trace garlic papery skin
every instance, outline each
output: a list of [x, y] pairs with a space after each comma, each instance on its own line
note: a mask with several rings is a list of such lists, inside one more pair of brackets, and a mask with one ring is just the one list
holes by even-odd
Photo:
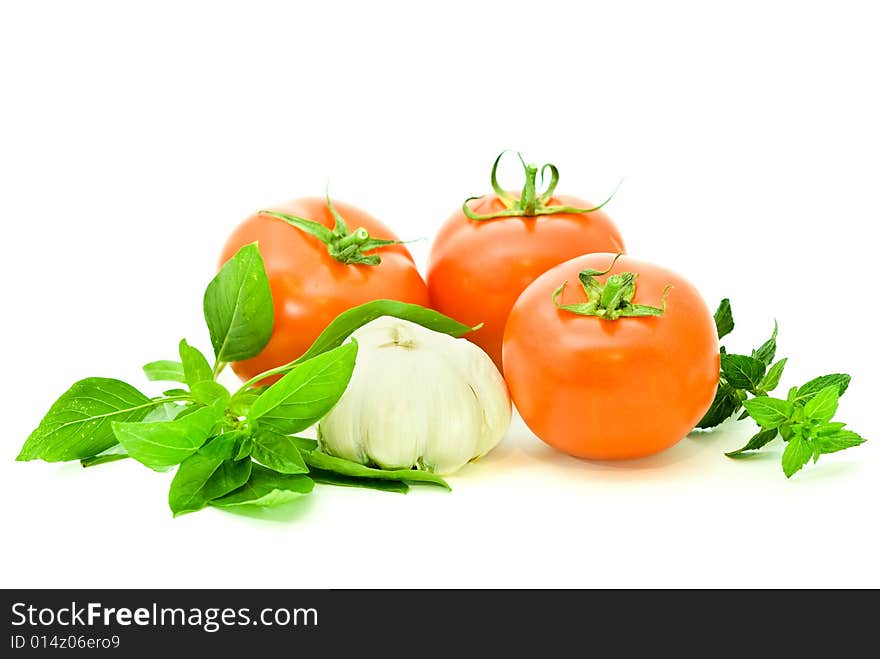
[[343, 396], [318, 427], [318, 442], [324, 452], [359, 463], [387, 469], [403, 469], [415, 467], [440, 474], [449, 474], [494, 448], [505, 435], [511, 421], [511, 403], [505, 381], [488, 355], [472, 342], [431, 330], [406, 320], [384, 316], [362, 326], [351, 335], [359, 344], [353, 375]]

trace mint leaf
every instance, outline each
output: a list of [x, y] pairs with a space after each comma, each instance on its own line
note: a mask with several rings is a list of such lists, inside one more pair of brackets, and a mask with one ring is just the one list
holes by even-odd
[[839, 398], [839, 389], [837, 385], [832, 384], [819, 391], [815, 396], [808, 400], [804, 406], [804, 414], [807, 419], [819, 422], [827, 422], [832, 419], [837, 410]]
[[437, 312], [419, 305], [400, 302], [392, 300], [375, 300], [350, 309], [338, 315], [317, 338], [311, 346], [295, 363], [300, 363], [341, 345], [357, 329], [365, 324], [382, 316], [390, 316], [411, 321], [429, 329], [456, 337], [460, 337], [474, 329]]
[[211, 500], [225, 495], [240, 487], [249, 479], [253, 463], [249, 458], [235, 459], [240, 444], [245, 434], [240, 432], [231, 432], [217, 436], [210, 440], [195, 453], [181, 463], [170, 486], [169, 495], [169, 506], [175, 515], [196, 511], [206, 507]]
[[722, 423], [732, 415], [740, 408], [741, 402], [735, 389], [726, 383], [720, 382], [716, 391], [715, 397], [709, 409], [704, 416], [698, 423], [696, 427], [704, 429], [714, 427]]
[[221, 269], [206, 289], [203, 302], [204, 312], [216, 358], [218, 363], [243, 360], [255, 356], [265, 347], [271, 337], [274, 319], [273, 301], [265, 268], [256, 243], [242, 247]]
[[22, 448], [16, 460], [25, 461], [39, 459], [49, 462], [75, 460], [90, 457], [100, 453], [117, 443], [111, 427], [112, 421], [138, 421], [160, 402], [151, 400], [132, 386], [115, 379], [93, 377], [76, 382], [53, 404], [37, 428], [32, 431]]
[[287, 474], [308, 473], [309, 471], [295, 443], [287, 436], [275, 433], [269, 430], [261, 429], [253, 439], [253, 445], [251, 449], [251, 455], [259, 463], [277, 472]]
[[411, 483], [421, 483], [438, 485], [448, 490], [452, 490], [443, 478], [430, 472], [411, 469], [387, 470], [372, 468], [347, 460], [326, 454], [319, 451], [302, 454], [308, 466], [347, 476], [388, 480], [396, 480]]
[[786, 364], [787, 362], [787, 358], [783, 358], [772, 365], [767, 371], [767, 372], [759, 384], [759, 389], [764, 392], [769, 392], [774, 390], [778, 385]]
[[755, 351], [753, 351], [752, 356], [760, 361], [766, 366], [773, 362], [777, 347], [778, 324], [774, 319], [774, 328], [771, 337]]
[[753, 392], [757, 391], [765, 373], [766, 367], [764, 363], [756, 358], [743, 355], [731, 354], [721, 354], [721, 370], [728, 383], [734, 388], [747, 390]]
[[790, 402], [766, 396], [761, 396], [745, 401], [743, 404], [750, 415], [760, 426], [767, 430], [777, 428], [788, 420], [794, 412], [794, 406]]
[[730, 333], [734, 328], [735, 324], [733, 319], [730, 301], [727, 297], [721, 300], [721, 301], [714, 315], [714, 319], [717, 331], [718, 338], [721, 339]]
[[848, 387], [851, 380], [851, 376], [847, 374], [828, 374], [813, 379], [800, 387], [797, 392], [797, 398], [798, 402], [805, 402], [809, 400], [823, 389], [832, 385], [837, 385], [840, 397], [844, 394]]
[[222, 419], [223, 409], [219, 405], [211, 407], [203, 407], [189, 414], [168, 422], [143, 422], [139, 423], [123, 422], [112, 423], [113, 433], [131, 457], [152, 469], [157, 470], [180, 463], [198, 450], [210, 436], [216, 424]]
[[302, 431], [315, 423], [328, 413], [345, 391], [353, 370], [357, 351], [357, 343], [351, 342], [317, 356], [295, 367], [277, 382], [266, 389], [251, 405], [249, 419], [264, 427], [284, 435]]
[[809, 440], [799, 435], [795, 435], [787, 444], [782, 457], [782, 468], [787, 478], [789, 478], [798, 471], [809, 461], [813, 454], [813, 446]]
[[231, 507], [243, 505], [248, 505], [269, 507], [281, 505], [299, 498], [312, 491], [314, 483], [308, 476], [284, 474], [279, 473], [253, 463], [251, 474], [246, 483], [229, 494], [211, 501], [210, 505], [218, 507]]
[[823, 433], [820, 428], [818, 435], [813, 438], [813, 442], [819, 453], [824, 454], [832, 453], [857, 446], [867, 441], [855, 432], [850, 430], [837, 429], [832, 432]]
[[143, 370], [148, 380], [152, 381], [185, 382], [185, 378], [182, 364], [180, 362], [168, 360], [159, 360], [144, 365]]
[[725, 456], [733, 458], [740, 457], [744, 457], [744, 453], [749, 451], [758, 450], [776, 438], [778, 431], [777, 427], [760, 431], [751, 438], [746, 445], [734, 451], [726, 453]]
[[405, 494], [409, 491], [409, 487], [405, 482], [392, 480], [371, 478], [360, 478], [348, 476], [329, 471], [313, 468], [309, 471], [309, 477], [316, 483], [337, 486], [370, 489]]

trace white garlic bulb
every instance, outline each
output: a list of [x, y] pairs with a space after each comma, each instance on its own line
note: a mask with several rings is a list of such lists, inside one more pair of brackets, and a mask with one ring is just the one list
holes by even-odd
[[416, 467], [436, 473], [448, 474], [486, 453], [498, 444], [508, 429], [511, 417], [511, 404], [505, 381], [490, 358], [476, 345], [395, 317], [383, 316], [364, 325], [353, 333], [359, 347], [351, 382], [336, 406], [318, 425], [318, 440], [323, 451], [355, 462], [391, 469]]

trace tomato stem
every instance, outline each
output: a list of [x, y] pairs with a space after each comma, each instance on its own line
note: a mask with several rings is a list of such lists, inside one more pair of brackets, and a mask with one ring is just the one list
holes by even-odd
[[672, 286], [666, 286], [662, 293], [659, 307], [637, 304], [632, 302], [635, 293], [638, 274], [630, 272], [623, 272], [610, 275], [603, 284], [594, 278], [609, 273], [622, 254], [617, 254], [605, 271], [586, 269], [579, 273], [579, 280], [587, 298], [587, 302], [563, 305], [558, 302], [568, 282], [564, 282], [552, 293], [552, 301], [558, 309], [579, 315], [598, 317], [607, 320], [617, 320], [623, 317], [659, 317], [665, 314], [667, 295]]
[[[559, 180], [559, 172], [557, 167], [551, 163], [547, 163], [539, 168], [534, 164], [527, 164], [519, 152], [516, 153], [523, 167], [525, 180], [519, 199], [502, 189], [497, 180], [497, 170], [500, 160], [509, 151], [502, 151], [493, 164], [490, 177], [492, 187], [496, 195], [505, 207], [503, 210], [487, 214], [477, 214], [471, 209], [469, 202], [482, 197], [469, 197], [462, 203], [462, 210], [466, 217], [475, 221], [482, 221], [507, 217], [533, 217], [565, 213], [572, 213], [576, 214], [594, 212], [605, 206], [616, 194], [623, 180], [621, 180], [609, 197], [597, 206], [590, 208], [581, 208], [564, 205], [549, 205]], [[543, 193], [537, 194], [537, 177], [540, 172], [542, 186], [548, 170], [550, 179]]]
[[344, 219], [338, 212], [327, 193], [326, 202], [329, 210], [334, 219], [334, 226], [332, 230], [318, 222], [297, 216], [268, 210], [258, 212], [285, 221], [290, 225], [318, 239], [327, 247], [328, 253], [341, 263], [348, 265], [378, 265], [381, 261], [380, 255], [366, 253], [391, 245], [402, 244], [402, 241], [372, 238], [364, 226], [351, 233]]

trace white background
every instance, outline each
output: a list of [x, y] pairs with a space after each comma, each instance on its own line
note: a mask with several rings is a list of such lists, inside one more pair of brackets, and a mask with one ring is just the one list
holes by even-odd
[[[876, 238], [880, 153], [876, 20], [865, 3], [563, 3], [527, 3], [183, 3], [9, 2], [0, 9], [0, 203], [3, 318], [0, 585], [9, 587], [678, 586], [879, 586], [877, 368]], [[839, 417], [873, 441], [822, 460], [786, 482], [779, 465], [779, 446], [754, 460], [735, 462], [723, 456], [754, 432], [749, 421], [688, 439], [657, 457], [626, 463], [587, 463], [553, 452], [516, 422], [505, 442], [486, 459], [451, 478], [452, 494], [422, 488], [406, 496], [326, 487], [280, 514], [257, 518], [209, 510], [173, 520], [165, 502], [169, 478], [127, 461], [85, 471], [76, 464], [13, 463], [22, 442], [54, 399], [77, 378], [103, 374], [143, 384], [138, 366], [155, 358], [173, 358], [181, 336], [208, 349], [200, 301], [227, 233], [252, 210], [292, 197], [320, 194], [329, 177], [334, 195], [371, 211], [405, 237], [429, 237], [466, 196], [487, 192], [490, 163], [503, 147], [561, 167], [560, 191], [599, 201], [623, 175], [627, 180], [608, 209], [624, 234], [630, 254], [676, 269], [698, 285], [710, 306], [729, 294], [739, 325], [729, 347], [747, 349], [765, 339], [775, 317], [780, 321], [780, 355], [791, 358], [781, 389], [829, 371], [854, 374]], [[422, 265], [431, 243], [412, 246]], [[513, 167], [502, 172], [510, 187], [518, 183]]]

